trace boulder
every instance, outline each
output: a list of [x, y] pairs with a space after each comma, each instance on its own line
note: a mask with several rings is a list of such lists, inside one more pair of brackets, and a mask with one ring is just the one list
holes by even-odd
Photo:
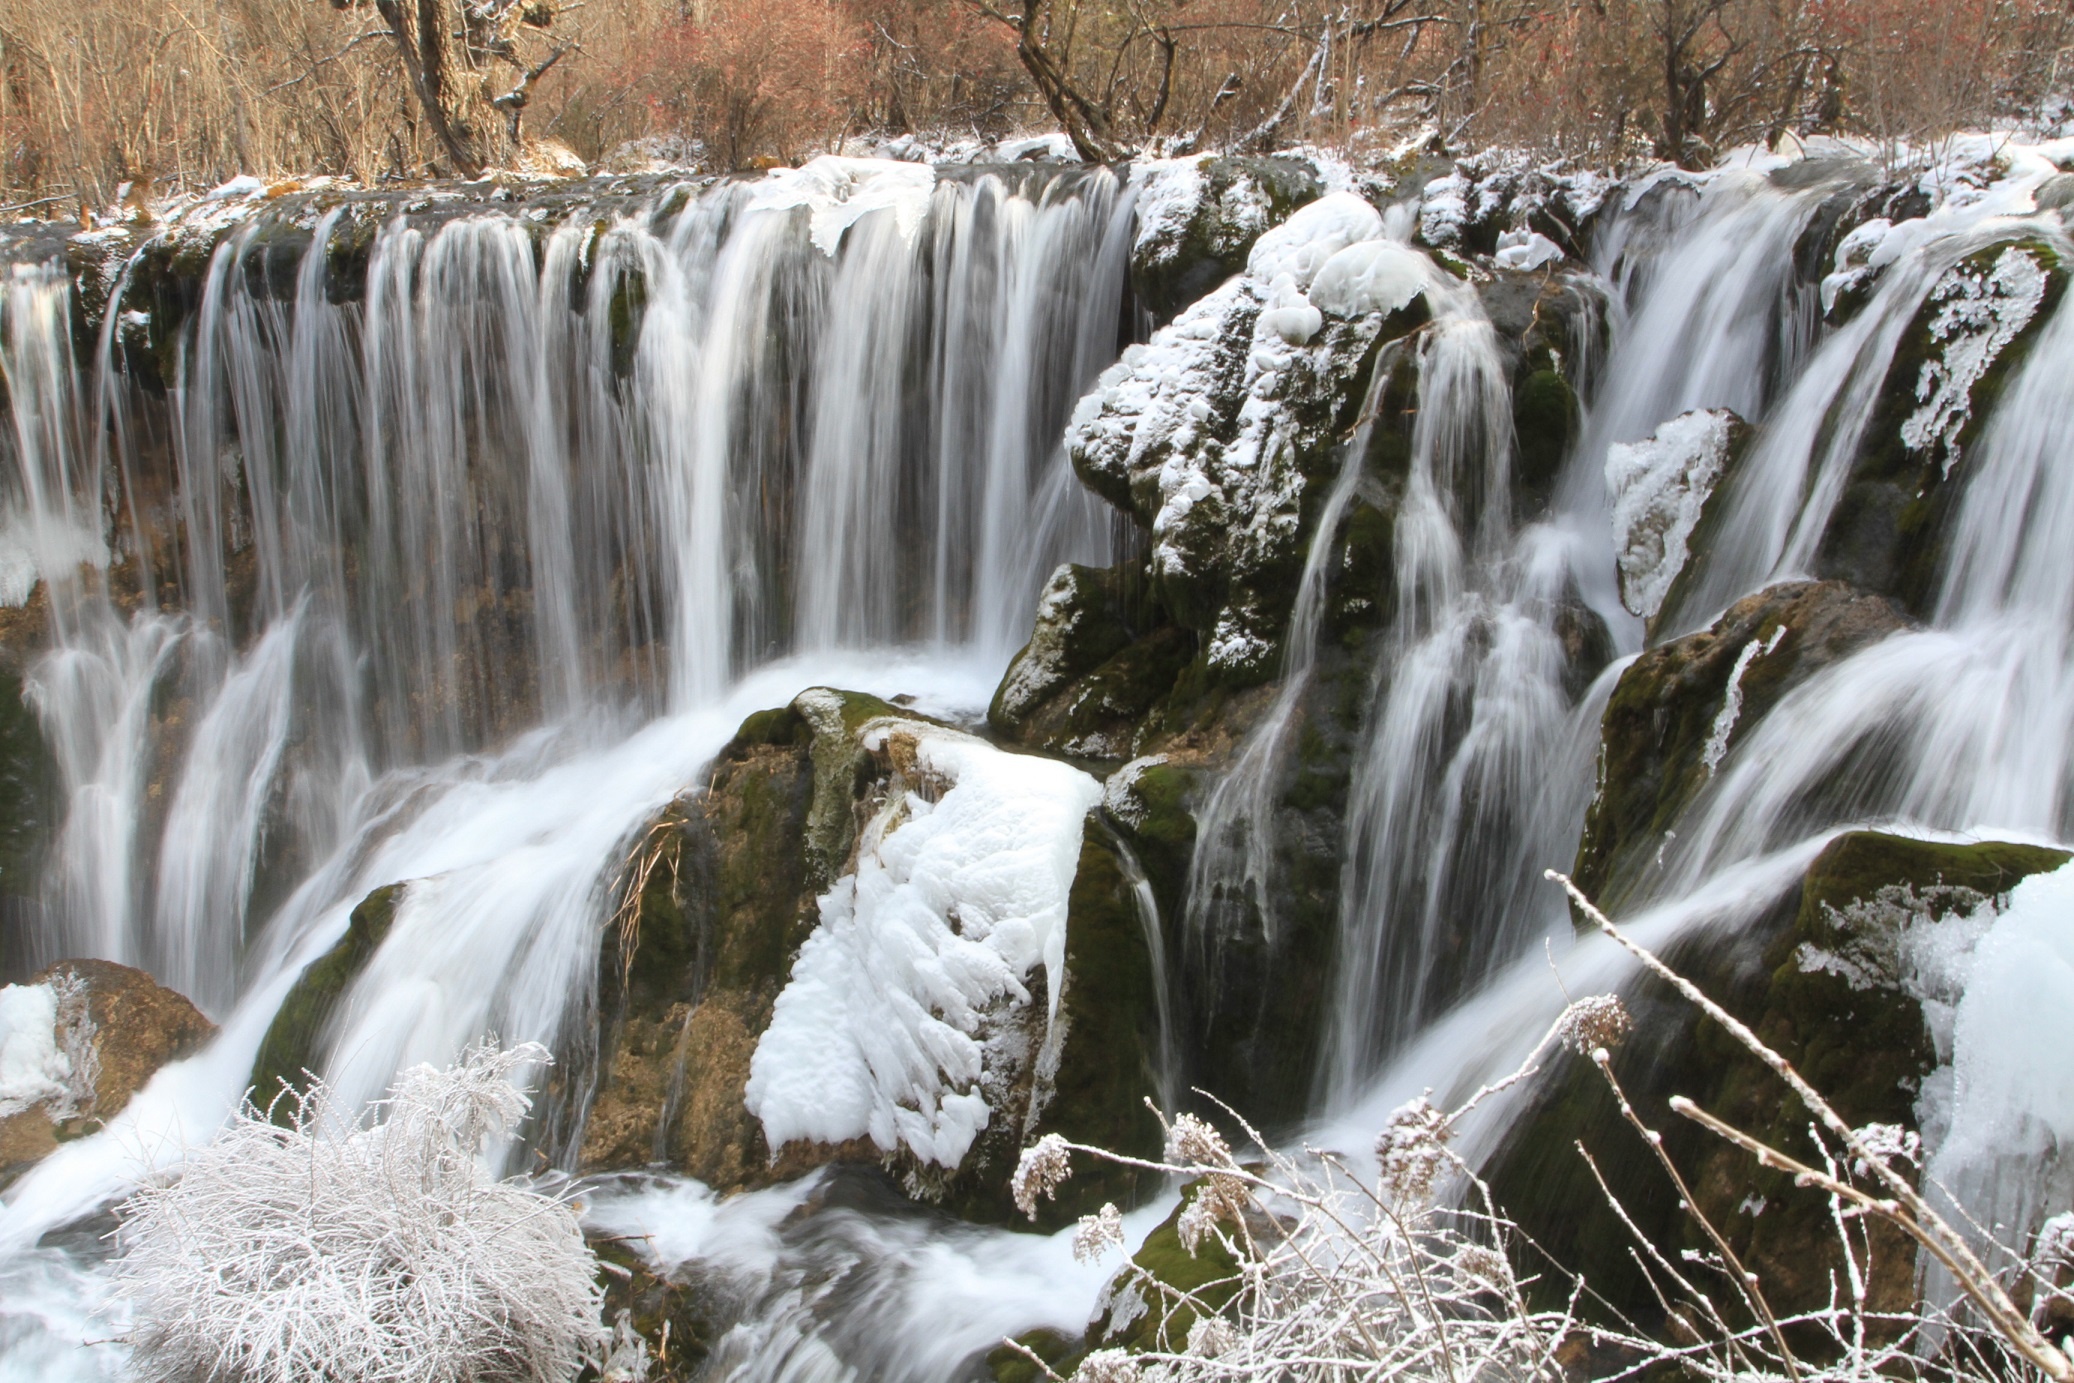
[[1588, 810], [1572, 874], [1581, 889], [1610, 909], [1617, 909], [1649, 881], [1667, 832], [1711, 779], [1724, 757], [1790, 690], [1824, 668], [1910, 625], [1906, 614], [1891, 600], [1836, 582], [1788, 582], [1736, 601], [1710, 628], [1646, 651], [1622, 674], [1602, 716], [1597, 789]]
[[[871, 696], [813, 688], [785, 708], [752, 716], [715, 762], [708, 786], [676, 800], [636, 843], [627, 904], [601, 949], [599, 1081], [582, 1133], [579, 1163], [586, 1172], [667, 1162], [723, 1192], [775, 1183], [834, 1162], [881, 1166], [911, 1194], [983, 1220], [1008, 1217], [1007, 1179], [1023, 1146], [1048, 1130], [1146, 1152], [1159, 1130], [1141, 1101], [1158, 1089], [1159, 1013], [1148, 937], [1121, 844], [1079, 819], [1099, 789], [1066, 766], [1022, 758]], [[1014, 930], [993, 933], [989, 898], [966, 894], [938, 839], [913, 859], [890, 844], [939, 811], [972, 810], [970, 793], [1009, 791], [1031, 773], [1031, 800], [1050, 803], [1031, 831], [1070, 829], [1078, 842], [1060, 878], [1064, 934], [1055, 996], [1049, 961], [1016, 973]], [[846, 1010], [826, 989], [849, 972], [893, 963], [872, 948], [938, 947], [949, 988], [926, 979], [938, 960], [899, 961], [899, 974], [925, 976], [906, 1012], [944, 1042], [902, 1104], [842, 1125], [858, 1079], [884, 1087], [908, 1020], [889, 1015], [865, 1057], [848, 1049]], [[820, 1044], [813, 1078], [836, 1081], [826, 1107], [801, 1108], [799, 1042]], [[1131, 1198], [1134, 1177], [1091, 1178], [1080, 1197]], [[897, 896], [941, 912], [940, 920], [883, 912]], [[915, 872], [944, 871], [918, 893], [900, 894]], [[784, 998], [795, 985], [814, 991], [787, 1010]], [[984, 973], [1002, 976], [973, 990], [962, 978]], [[1058, 792], [1086, 795], [1069, 809]], [[1079, 1199], [1051, 1213], [1077, 1213]]]
[[[1674, 949], [1669, 960], [1801, 1071], [1854, 1128], [1877, 1122], [1917, 1131], [1919, 1101], [1940, 1060], [1926, 1006], [1883, 967], [1899, 926], [1964, 926], [1941, 917], [1994, 903], [2023, 878], [2064, 865], [2068, 852], [2004, 842], [1949, 844], [1860, 830], [1837, 836], [1756, 927], [1732, 938], [1702, 938]], [[1777, 1077], [1667, 986], [1650, 981], [1630, 985], [1626, 998], [1648, 1039], [1615, 1052], [1614, 1071], [1691, 1186], [1697, 1204], [1761, 1281], [1773, 1310], [1782, 1315], [1824, 1306], [1842, 1263], [1827, 1200], [1667, 1109], [1676, 1094], [1799, 1158], [1818, 1159], [1807, 1133], [1809, 1114]], [[1553, 1073], [1484, 1169], [1496, 1198], [1555, 1260], [1588, 1276], [1597, 1292], [1642, 1322], [1654, 1316], [1653, 1298], [1628, 1261], [1630, 1241], [1574, 1147], [1581, 1140], [1629, 1214], [1656, 1245], [1703, 1252], [1712, 1248], [1678, 1203], [1675, 1189], [1623, 1119], [1597, 1070], [1578, 1059]], [[1870, 1309], [1888, 1313], [1912, 1305], [1915, 1287], [1914, 1246], [1897, 1231], [1874, 1224]]]
[[[50, 966], [22, 986], [0, 987], [0, 1046], [9, 1058], [6, 1084], [0, 1084], [0, 1186], [66, 1141], [92, 1132], [115, 1117], [161, 1066], [191, 1055], [215, 1035], [216, 1027], [187, 1000], [137, 969], [97, 959], [74, 959]], [[37, 1080], [15, 1081], [29, 1067], [39, 1068], [40, 1089], [26, 1088]]]
[[1160, 621], [1146, 598], [1143, 568], [1129, 561], [1104, 571], [1068, 563], [1055, 572], [1041, 594], [1030, 641], [1011, 661], [989, 709], [988, 724], [998, 734], [1031, 748], [1075, 758], [1119, 760], [1128, 758], [1145, 717], [1195, 655], [1196, 641], [1188, 631]]
[[1893, 596], [1918, 614], [1928, 612], [1948, 540], [1947, 529], [1969, 474], [1967, 462], [2012, 371], [2022, 363], [2065, 290], [2067, 271], [2055, 246], [2035, 237], [1981, 249], [1953, 266], [1933, 286], [1896, 348], [1857, 456], [1823, 532], [1815, 558], [1816, 574]]

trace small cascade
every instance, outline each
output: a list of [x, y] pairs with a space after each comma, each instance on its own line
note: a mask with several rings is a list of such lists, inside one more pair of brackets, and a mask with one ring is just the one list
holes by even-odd
[[1584, 801], [1567, 780], [1547, 776], [1564, 758], [1570, 707], [1563, 686], [1565, 660], [1554, 622], [1569, 590], [1571, 557], [1561, 531], [1542, 524], [1514, 532], [1511, 495], [1512, 447], [1508, 375], [1490, 323], [1467, 290], [1445, 299], [1421, 360], [1420, 409], [1413, 428], [1411, 473], [1397, 521], [1396, 612], [1377, 665], [1377, 691], [1350, 785], [1335, 991], [1321, 1075], [1329, 1100], [1343, 1100], [1362, 1087], [1376, 1063], [1533, 935], [1551, 911], [1535, 888], [1549, 848], [1573, 832]]

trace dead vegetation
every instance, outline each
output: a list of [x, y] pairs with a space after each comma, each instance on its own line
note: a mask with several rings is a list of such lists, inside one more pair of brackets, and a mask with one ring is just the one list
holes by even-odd
[[0, 209], [57, 216], [115, 200], [118, 187], [209, 186], [231, 175], [345, 174], [364, 180], [466, 175], [527, 162], [530, 141], [554, 140], [593, 166], [659, 158], [723, 171], [795, 160], [859, 134], [981, 136], [1063, 127], [1086, 157], [1217, 148], [1266, 151], [1295, 140], [1371, 153], [1426, 133], [1451, 149], [1510, 142], [1610, 164], [1652, 155], [1694, 165], [1743, 142], [1833, 131], [1893, 143], [2054, 109], [2074, 23], [2074, 0], [1276, 0], [232, 0], [14, 0], [0, 12]]

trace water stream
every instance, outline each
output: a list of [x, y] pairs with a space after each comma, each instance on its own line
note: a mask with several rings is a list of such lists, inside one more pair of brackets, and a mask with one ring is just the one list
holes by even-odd
[[[362, 278], [334, 265], [338, 211], [300, 241], [254, 216], [215, 249], [161, 396], [131, 369], [119, 294], [91, 365], [74, 363], [66, 276], [20, 268], [0, 287], [0, 354], [11, 428], [0, 485], [0, 597], [47, 582], [52, 651], [23, 675], [54, 756], [64, 804], [26, 964], [90, 954], [148, 968], [224, 1025], [203, 1055], [165, 1070], [104, 1133], [67, 1145], [12, 1187], [0, 1209], [0, 1379], [120, 1376], [119, 1308], [100, 1309], [96, 1212], [222, 1119], [288, 986], [374, 886], [410, 880], [389, 940], [353, 990], [323, 1064], [348, 1100], [375, 1098], [402, 1064], [447, 1059], [482, 1030], [555, 1046], [589, 982], [617, 851], [757, 711], [818, 683], [894, 695], [955, 720], [975, 722], [1058, 562], [1112, 563], [1132, 540], [1072, 475], [1058, 442], [1075, 402], [1123, 341], [1133, 194], [1112, 172], [1034, 169], [935, 177], [919, 166], [824, 162], [783, 179], [657, 191], [634, 208], [543, 226], [520, 211], [396, 218], [371, 230]], [[1541, 942], [1578, 994], [1628, 977], [1617, 951], [1576, 938], [1541, 869], [1569, 864], [1592, 787], [1599, 717], [1624, 660], [1578, 696], [1564, 686], [1563, 611], [1594, 610], [1623, 657], [1644, 647], [1643, 625], [1616, 603], [1604, 454], [1694, 407], [1731, 407], [1757, 428], [1719, 531], [1657, 637], [1703, 627], [1738, 595], [1808, 572], [1905, 327], [1945, 269], [1981, 247], [2040, 229], [2004, 197], [1936, 213], [1845, 326], [1827, 327], [1794, 248], [1827, 199], [1864, 169], [1800, 188], [1739, 171], [1659, 191], [1608, 217], [1594, 246], [1611, 332], [1551, 514], [1516, 522], [1507, 363], [1474, 291], [1436, 270], [1414, 362], [1421, 388], [1382, 643], [1352, 768], [1337, 945], [1313, 1137], [1363, 1150], [1390, 1107], [1428, 1087], [1457, 1094], [1507, 1067], [1562, 1005]], [[2059, 306], [2008, 383], [1976, 451], [1927, 622], [1831, 666], [1792, 692], [1727, 755], [1629, 919], [1646, 941], [1746, 925], [1838, 831], [1862, 822], [2045, 841], [2074, 837], [2074, 475], [2059, 453], [2074, 428], [2074, 307]], [[802, 1186], [718, 1206], [694, 1183], [628, 1180], [597, 1192], [598, 1222], [658, 1235], [742, 1283], [743, 1321], [715, 1347], [715, 1377], [949, 1379], [1003, 1333], [1083, 1322], [1106, 1271], [1073, 1263], [1065, 1240], [975, 1229], [867, 1200], [778, 1230]], [[1204, 809], [1185, 943], [1215, 946], [1214, 887], [1270, 899], [1266, 799], [1317, 636], [1324, 543], [1302, 575], [1281, 693]], [[1958, 1191], [2021, 1218], [2039, 1192], [2003, 1167], [1960, 1169]], [[1355, 492], [1366, 435], [1357, 431], [1322, 527], [1330, 533]], [[1150, 887], [1128, 862], [1149, 941], [1161, 940]], [[1488, 1108], [1465, 1146], [1495, 1147], [1504, 1105]]]

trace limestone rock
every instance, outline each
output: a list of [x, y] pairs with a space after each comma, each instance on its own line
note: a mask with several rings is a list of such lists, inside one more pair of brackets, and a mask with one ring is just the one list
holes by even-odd
[[53, 1046], [64, 1071], [60, 1090], [24, 1109], [0, 1117], [0, 1186], [5, 1184], [66, 1140], [91, 1133], [117, 1115], [160, 1067], [193, 1054], [216, 1033], [216, 1027], [184, 997], [158, 983], [142, 971], [96, 958], [62, 961], [33, 976], [27, 987], [47, 987], [55, 993]]
[[[1145, 1152], [1158, 1131], [1141, 1101], [1156, 1090], [1157, 1012], [1147, 940], [1117, 844], [1084, 827], [1066, 908], [1062, 983], [1053, 997], [1042, 965], [1022, 977], [1028, 998], [1009, 996], [978, 1018], [988, 1118], [954, 1167], [863, 1136], [832, 1142], [792, 1137], [774, 1150], [748, 1099], [758, 1051], [809, 939], [829, 923], [828, 906], [860, 868], [860, 855], [957, 786], [937, 779], [924, 739], [948, 736], [972, 753], [1000, 756], [1003, 752], [876, 698], [814, 688], [785, 708], [752, 716], [715, 762], [707, 788], [682, 796], [653, 823], [634, 853], [635, 892], [600, 952], [600, 1080], [584, 1126], [579, 1163], [587, 1172], [666, 1161], [722, 1191], [772, 1184], [832, 1162], [876, 1164], [899, 1176], [909, 1193], [983, 1219], [1007, 1216], [1006, 1180], [1023, 1145], [1052, 1128]], [[1091, 1178], [1086, 1195], [1128, 1196], [1128, 1180]]]
[[1737, 602], [1710, 628], [1646, 651], [1623, 673], [1602, 717], [1598, 785], [1587, 815], [1572, 875], [1587, 894], [1613, 909], [1645, 882], [1667, 831], [1712, 777], [1726, 754], [1789, 691], [1819, 670], [1909, 625], [1907, 617], [1891, 600], [1835, 582], [1793, 582], [1774, 586]]

